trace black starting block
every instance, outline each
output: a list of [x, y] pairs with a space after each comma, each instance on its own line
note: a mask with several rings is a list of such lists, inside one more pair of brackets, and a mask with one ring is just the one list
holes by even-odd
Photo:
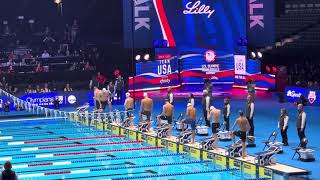
[[210, 137], [208, 138], [202, 139], [201, 144], [201, 146], [200, 147], [204, 150], [213, 150], [215, 147], [216, 142], [215, 141], [214, 137]]
[[178, 136], [179, 143], [182, 144], [186, 144], [190, 142], [192, 140], [190, 140], [192, 136], [192, 131], [190, 130], [184, 130], [186, 131], [182, 132], [180, 136]]
[[242, 152], [242, 145], [241, 140], [238, 140], [237, 142], [231, 145], [227, 146], [228, 150], [227, 148], [227, 152], [228, 154], [227, 155], [231, 157], [240, 157]]
[[259, 166], [263, 166], [272, 165], [276, 163], [276, 161], [272, 156], [279, 153], [279, 147], [275, 146], [270, 146], [266, 151], [262, 151], [262, 152], [255, 153], [256, 155], [255, 159], [255, 163], [259, 165]]

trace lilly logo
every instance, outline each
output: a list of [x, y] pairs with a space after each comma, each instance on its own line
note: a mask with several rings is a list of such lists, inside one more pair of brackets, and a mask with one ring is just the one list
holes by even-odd
[[294, 91], [289, 90], [287, 93], [288, 98], [289, 97], [296, 98], [301, 98], [299, 97], [303, 94], [300, 93], [297, 93]]
[[313, 104], [316, 100], [316, 91], [310, 91], [308, 95], [308, 99], [311, 104]]
[[188, 2], [185, 6], [186, 10], [183, 11], [183, 14], [193, 14], [197, 15], [202, 14], [206, 14], [209, 19], [213, 14], [215, 11], [214, 9], [210, 9], [212, 8], [208, 5], [202, 4], [201, 6], [201, 1], [197, 1], [195, 2]]

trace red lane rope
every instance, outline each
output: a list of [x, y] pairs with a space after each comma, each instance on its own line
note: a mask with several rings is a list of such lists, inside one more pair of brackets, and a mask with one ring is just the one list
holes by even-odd
[[154, 147], [137, 148], [120, 149], [114, 150], [101, 150], [91, 151], [75, 152], [65, 153], [61, 153], [53, 154], [53, 156], [64, 156], [73, 155], [90, 154], [106, 153], [111, 152], [117, 152], [134, 151], [138, 151], [149, 150], [162, 149], [165, 147], [156, 146]]
[[50, 172], [44, 173], [45, 176], [50, 175], [56, 175], [65, 174], [69, 174], [72, 172], [70, 171], [64, 171], [60, 172]]
[[28, 164], [28, 167], [32, 167], [41, 166], [49, 166], [54, 164], [50, 162], [48, 163], [34, 164]]
[[98, 146], [109, 145], [113, 145], [130, 144], [140, 143], [144, 141], [139, 140], [135, 141], [131, 141], [115, 142], [108, 142], [104, 143], [90, 144], [82, 144], [70, 145], [60, 146], [62, 145], [58, 146], [51, 146], [39, 147], [40, 150], [47, 149], [64, 148], [82, 147], [93, 146]]
[[110, 136], [100, 136], [90, 137], [78, 138], [74, 138], [58, 139], [51, 139], [37, 140], [25, 141], [25, 144], [42, 143], [49, 142], [61, 142], [66, 141], [83, 140], [100, 139], [118, 138], [126, 137], [123, 135], [110, 135], [112, 136], [108, 135]]

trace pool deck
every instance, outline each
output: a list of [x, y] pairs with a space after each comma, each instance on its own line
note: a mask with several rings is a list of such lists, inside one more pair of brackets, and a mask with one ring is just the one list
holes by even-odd
[[[276, 163], [272, 165], [264, 166], [260, 166], [254, 162], [256, 157], [249, 155], [244, 159], [240, 157], [228, 157], [227, 149], [219, 147], [212, 150], [207, 151], [202, 149], [199, 142], [195, 142], [195, 144], [180, 144], [177, 137], [173, 136], [169, 138], [159, 138], [156, 133], [152, 129], [152, 132], [139, 132], [137, 127], [125, 128], [116, 123], [112, 123], [108, 126], [106, 123], [107, 128], [104, 128], [118, 135], [126, 135], [128, 138], [132, 139], [145, 141], [148, 144], [158, 146], [164, 146], [170, 150], [176, 152], [181, 153], [185, 153], [189, 154], [194, 157], [203, 160], [212, 160], [216, 164], [228, 168], [236, 168], [247, 174], [254, 175], [258, 178], [271, 178], [280, 177], [283, 179], [288, 179], [293, 176], [307, 176], [311, 174], [311, 171], [279, 163]], [[101, 126], [97, 125], [97, 128], [102, 128]], [[77, 118], [73, 119], [77, 121]]]

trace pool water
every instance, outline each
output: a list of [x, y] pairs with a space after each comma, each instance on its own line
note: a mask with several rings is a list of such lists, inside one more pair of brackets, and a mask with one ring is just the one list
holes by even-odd
[[98, 130], [93, 127], [84, 126], [70, 121], [59, 119], [51, 119], [49, 120], [41, 120], [6, 122], [0, 122], [0, 163], [10, 160], [13, 165], [13, 169], [17, 174], [19, 179], [103, 179], [222, 179], [237, 180], [244, 179], [249, 177], [243, 175], [237, 170], [220, 167], [208, 161], [203, 161], [192, 158], [185, 154], [175, 153], [159, 147], [150, 146], [142, 142], [128, 139], [122, 136], [111, 135], [111, 133]]

